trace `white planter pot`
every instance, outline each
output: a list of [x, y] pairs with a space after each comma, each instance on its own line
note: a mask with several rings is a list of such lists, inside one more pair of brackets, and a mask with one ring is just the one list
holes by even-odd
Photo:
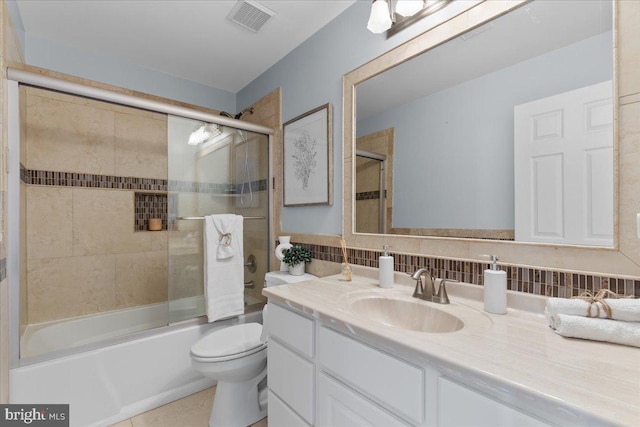
[[301, 262], [297, 264], [292, 266], [290, 264], [289, 269], [289, 273], [296, 276], [303, 275], [305, 272], [305, 262]]

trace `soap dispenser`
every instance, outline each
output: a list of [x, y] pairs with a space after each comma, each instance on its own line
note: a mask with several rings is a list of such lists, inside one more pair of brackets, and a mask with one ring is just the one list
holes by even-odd
[[507, 281], [506, 272], [497, 269], [497, 264], [498, 258], [494, 255], [485, 255], [491, 258], [492, 264], [490, 269], [484, 270], [484, 310], [490, 313], [497, 314], [505, 314], [507, 311]]
[[394, 283], [394, 260], [392, 256], [389, 256], [388, 251], [389, 245], [383, 245], [384, 254], [379, 257], [379, 286], [382, 288], [389, 288], [393, 287]]

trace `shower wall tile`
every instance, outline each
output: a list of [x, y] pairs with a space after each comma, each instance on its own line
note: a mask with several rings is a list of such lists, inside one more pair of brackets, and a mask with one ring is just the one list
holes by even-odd
[[116, 269], [115, 287], [116, 308], [122, 308], [162, 302], [166, 302], [168, 297], [168, 282], [167, 251], [162, 251], [115, 255]]
[[36, 95], [31, 91], [27, 91], [26, 126], [25, 140], [27, 147], [26, 168], [34, 169], [79, 172], [89, 172], [99, 174], [114, 174], [114, 151], [115, 147], [113, 133], [115, 122], [115, 114], [111, 111], [98, 108], [91, 104], [84, 105]]
[[167, 179], [167, 116], [153, 117], [143, 117], [133, 114], [117, 113], [115, 117], [115, 176], [132, 176], [150, 178]]
[[73, 255], [73, 235], [72, 220], [73, 209], [72, 190], [65, 188], [49, 188], [29, 186], [25, 186], [26, 190], [26, 229], [27, 255], [28, 259], [67, 257]]
[[169, 263], [168, 267], [169, 283], [175, 284], [169, 288], [169, 299], [173, 300], [201, 295], [203, 295], [203, 259], [201, 246], [194, 242], [193, 239], [186, 239], [182, 232], [170, 232], [171, 238], [175, 245], [173, 245], [174, 251], [169, 254]]
[[30, 260], [27, 266], [29, 311], [28, 316], [30, 324], [84, 315], [116, 309], [114, 288], [115, 278], [115, 256], [111, 255], [98, 256], [55, 258]]
[[134, 252], [137, 248], [128, 248], [124, 242], [134, 231], [134, 212], [133, 193], [113, 190], [73, 189], [73, 219], [72, 223], [74, 248], [74, 255], [78, 256], [117, 253], [116, 248], [122, 251]]
[[625, 96], [640, 93], [640, 76], [637, 71], [640, 66], [640, 41], [637, 35], [638, 16], [640, 15], [640, 3], [633, 1], [621, 1], [617, 5], [620, 10], [617, 15], [618, 19], [618, 44], [617, 48], [618, 52], [619, 87], [618, 88], [619, 96]]

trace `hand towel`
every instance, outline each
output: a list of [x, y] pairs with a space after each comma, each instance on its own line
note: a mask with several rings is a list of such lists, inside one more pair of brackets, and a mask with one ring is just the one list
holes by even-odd
[[589, 340], [602, 341], [631, 346], [640, 347], [640, 322], [630, 322], [574, 316], [561, 314], [554, 315], [554, 323], [556, 326], [556, 333], [565, 337], [579, 338]]
[[[206, 312], [209, 322], [242, 314], [244, 313], [244, 267], [243, 244], [243, 217], [238, 215], [231, 215], [235, 221], [230, 220], [228, 215], [222, 215], [221, 221], [216, 221], [217, 215], [205, 216], [204, 239], [204, 292], [206, 307]], [[218, 258], [218, 250], [220, 246], [229, 243], [226, 247], [231, 249], [223, 251], [224, 258]], [[225, 223], [225, 233], [221, 233], [216, 226], [216, 222]], [[230, 240], [220, 239], [226, 233], [231, 233]], [[227, 256], [230, 252], [234, 254]]]
[[[232, 243], [236, 237], [235, 228], [238, 215], [228, 214], [211, 215], [212, 220], [218, 235], [218, 243], [216, 253], [218, 259], [226, 259], [235, 255], [237, 246]], [[238, 238], [242, 239], [241, 233]]]
[[[607, 318], [607, 313], [603, 308], [601, 302], [594, 302], [593, 304], [581, 299], [555, 298], [549, 298], [546, 303], [545, 314], [546, 319], [549, 326], [553, 327], [553, 319], [555, 315], [561, 314], [577, 316]], [[611, 308], [611, 319], [633, 322], [640, 322], [640, 299], [626, 298], [606, 298], [606, 304]]]

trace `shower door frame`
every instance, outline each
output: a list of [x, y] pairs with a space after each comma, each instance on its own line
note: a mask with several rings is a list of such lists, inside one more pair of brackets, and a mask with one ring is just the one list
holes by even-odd
[[[227, 126], [268, 136], [268, 231], [267, 242], [274, 234], [274, 214], [272, 182], [274, 178], [273, 163], [273, 147], [275, 130], [268, 127], [190, 108], [112, 91], [69, 81], [25, 70], [8, 67], [6, 72], [8, 105], [7, 114], [8, 153], [7, 158], [7, 220], [8, 230], [16, 231], [20, 230], [20, 134], [19, 85], [22, 84], [131, 107], [176, 116]], [[20, 366], [19, 350], [20, 344], [20, 237], [18, 232], [8, 232], [6, 236], [7, 244], [7, 266], [9, 314], [9, 369]], [[198, 322], [198, 318], [180, 323], [185, 325], [192, 321]], [[130, 337], [123, 337], [122, 341], [130, 340]], [[271, 257], [267, 257], [268, 265]]]

